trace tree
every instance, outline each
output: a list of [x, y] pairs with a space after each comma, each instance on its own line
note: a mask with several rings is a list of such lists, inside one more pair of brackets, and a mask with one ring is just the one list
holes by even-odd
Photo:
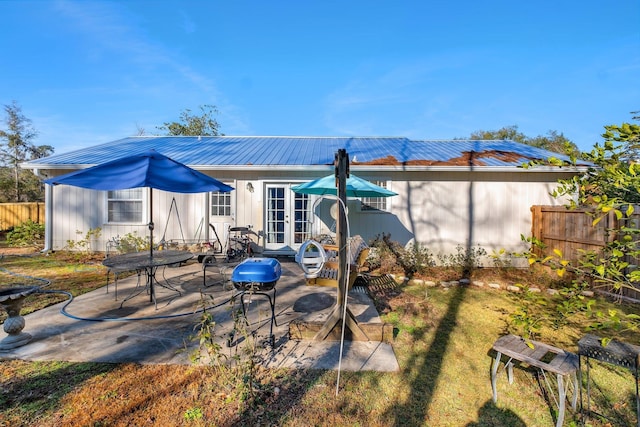
[[518, 131], [518, 126], [514, 125], [501, 128], [500, 130], [487, 131], [481, 130], [473, 132], [468, 139], [487, 140], [509, 140], [560, 153], [577, 155], [579, 151], [578, 147], [572, 142], [566, 138], [563, 134], [556, 131], [548, 131], [547, 136], [540, 135], [533, 138], [529, 137]]
[[568, 180], [562, 180], [559, 187], [553, 196], [577, 195], [577, 199], [572, 202], [572, 206], [591, 206], [606, 213], [610, 210], [629, 204], [640, 204], [640, 168], [638, 152], [640, 148], [640, 125], [624, 123], [620, 126], [616, 125], [605, 126], [604, 140], [603, 144], [596, 144], [593, 150], [588, 153], [583, 153], [582, 158], [593, 164], [584, 175], [574, 177]]
[[219, 132], [220, 125], [212, 116], [218, 113], [217, 107], [210, 105], [200, 105], [201, 115], [192, 115], [190, 109], [185, 109], [180, 115], [180, 122], [165, 122], [163, 126], [157, 128], [163, 131], [168, 135], [199, 136], [215, 136], [224, 135]]
[[31, 142], [37, 136], [37, 132], [33, 127], [30, 119], [25, 116], [17, 102], [13, 100], [12, 104], [4, 106], [6, 117], [4, 121], [7, 129], [0, 129], [0, 165], [1, 169], [0, 178], [0, 187], [3, 191], [2, 201], [18, 202], [43, 200], [42, 186], [38, 178], [30, 171], [20, 169], [20, 163], [50, 155], [54, 151], [53, 147], [46, 145], [37, 146]]
[[[624, 123], [619, 125], [605, 126], [604, 144], [596, 144], [591, 152], [583, 154], [583, 158], [592, 164], [585, 173], [559, 182], [559, 187], [552, 195], [556, 197], [572, 196], [569, 208], [580, 207], [591, 207], [592, 223], [595, 227], [607, 215], [615, 215], [620, 226], [607, 232], [616, 237], [605, 244], [601, 251], [586, 251], [576, 260], [567, 259], [558, 249], [545, 252], [540, 257], [533, 251], [526, 254], [531, 264], [538, 263], [549, 267], [561, 277], [569, 275], [573, 278], [570, 285], [560, 293], [566, 297], [558, 306], [556, 322], [577, 312], [588, 314], [591, 321], [590, 328], [637, 329], [640, 325], [640, 316], [633, 314], [624, 314], [617, 310], [599, 311], [594, 300], [584, 298], [583, 289], [603, 289], [609, 292], [619, 291], [625, 288], [637, 290], [640, 283], [640, 244], [640, 225], [634, 213], [640, 201], [640, 163], [637, 155], [640, 144], [640, 125]], [[528, 242], [545, 250], [544, 245], [529, 238]], [[518, 311], [521, 321], [525, 320], [521, 315], [528, 312], [526, 307]], [[521, 324], [531, 324], [536, 323], [525, 321]]]
[[518, 132], [518, 127], [515, 125], [509, 126], [496, 130], [484, 131], [486, 130], [479, 130], [474, 132], [470, 135], [469, 139], [476, 140], [510, 140], [521, 143], [526, 143], [528, 137], [520, 132]]

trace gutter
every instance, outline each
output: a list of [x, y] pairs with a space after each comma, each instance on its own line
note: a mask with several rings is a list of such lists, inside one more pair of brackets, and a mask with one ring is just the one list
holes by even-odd
[[[512, 172], [532, 173], [547, 172], [586, 172], [590, 166], [585, 164], [574, 166], [539, 166], [524, 168], [519, 165], [489, 166], [480, 166], [440, 165], [436, 166], [418, 165], [409, 166], [400, 164], [390, 165], [372, 165], [353, 163], [349, 165], [352, 171], [383, 172]], [[286, 171], [290, 172], [303, 171], [331, 172], [335, 169], [333, 164], [300, 165], [264, 164], [260, 165], [248, 164], [214, 165], [208, 164], [188, 164], [187, 166], [199, 171]], [[97, 164], [51, 164], [39, 163], [35, 164], [27, 162], [20, 167], [35, 170], [57, 170], [70, 172], [94, 166]]]
[[[571, 166], [564, 167], [550, 166], [542, 166], [527, 168], [516, 166], [409, 166], [394, 165], [384, 166], [375, 166], [351, 164], [350, 171], [395, 172], [508, 172], [529, 173], [552, 172], [585, 172], [590, 168], [587, 166], [579, 166], [575, 167]], [[257, 166], [253, 165], [239, 166], [238, 165], [228, 166], [196, 165], [198, 166], [189, 165], [190, 167], [199, 171], [271, 171], [275, 170], [282, 171], [309, 171], [332, 172], [334, 169], [333, 165], [321, 165], [317, 166], [297, 165], [263, 165]]]

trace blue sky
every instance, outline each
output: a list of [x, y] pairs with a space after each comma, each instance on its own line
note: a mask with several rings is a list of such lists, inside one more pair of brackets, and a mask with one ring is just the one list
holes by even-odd
[[600, 139], [605, 125], [632, 121], [630, 112], [640, 110], [640, 4], [639, 0], [527, 1], [390, 1], [253, 1], [205, 0], [58, 1], [0, 0], [2, 53], [0, 61], [0, 105], [17, 101], [40, 134], [35, 143], [53, 145], [57, 154], [137, 134], [139, 128], [150, 134], [158, 134], [157, 126], [176, 120], [185, 108], [197, 113], [204, 103], [218, 106], [221, 131], [228, 135], [365, 136], [404, 136], [415, 139], [444, 139], [466, 137], [476, 130], [493, 130], [516, 124], [521, 132], [532, 137], [556, 130], [587, 151]]

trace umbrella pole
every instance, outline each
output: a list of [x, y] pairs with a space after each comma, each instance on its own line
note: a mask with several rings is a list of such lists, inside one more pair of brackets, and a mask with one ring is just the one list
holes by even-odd
[[154, 189], [150, 188], [150, 194], [149, 201], [150, 205], [149, 212], [149, 224], [148, 222], [149, 234], [150, 256], [150, 258], [153, 258], [153, 232], [154, 228], [153, 217], [153, 190]]
[[356, 340], [360, 340], [369, 341], [368, 337], [358, 324], [353, 314], [346, 305], [348, 286], [347, 261], [347, 230], [346, 205], [347, 197], [346, 192], [347, 188], [346, 184], [349, 162], [346, 150], [340, 148], [336, 155], [336, 178], [337, 194], [339, 201], [336, 231], [339, 251], [338, 256], [339, 261], [338, 276], [338, 284], [337, 301], [328, 319], [316, 334], [313, 340], [324, 340], [334, 328], [341, 320], [345, 320], [345, 328], [350, 330]]
[[153, 188], [150, 188], [149, 203], [149, 221], [148, 226], [149, 230], [150, 260], [151, 267], [150, 268], [151, 275], [148, 277], [149, 283], [150, 301], [154, 303], [157, 310], [157, 303], [155, 297], [155, 292], [154, 287], [153, 280], [155, 280], [155, 272], [153, 264], [153, 232], [154, 228], [153, 217]]

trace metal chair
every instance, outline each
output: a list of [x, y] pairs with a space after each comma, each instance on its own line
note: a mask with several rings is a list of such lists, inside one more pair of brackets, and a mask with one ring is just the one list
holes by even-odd
[[[114, 276], [114, 299], [117, 300], [117, 290], [118, 278], [120, 274], [127, 273], [135, 272], [137, 275], [137, 281], [136, 288], [140, 283], [140, 278], [142, 271], [138, 269], [133, 270], [129, 268], [111, 267], [107, 269], [106, 278], [106, 293], [109, 294], [109, 276], [112, 272]], [[119, 250], [121, 246], [119, 240], [117, 236], [107, 241], [106, 248], [106, 258], [113, 255], [123, 253]]]

